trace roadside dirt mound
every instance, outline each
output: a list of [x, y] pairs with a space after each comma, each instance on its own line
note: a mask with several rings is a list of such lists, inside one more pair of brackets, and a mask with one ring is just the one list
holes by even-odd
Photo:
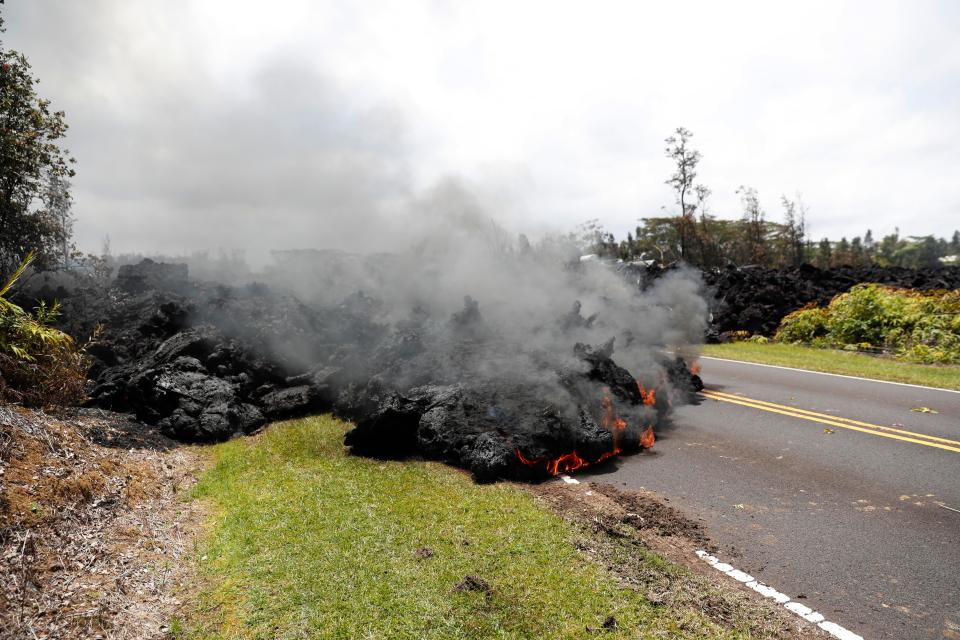
[[200, 519], [199, 506], [177, 499], [191, 484], [202, 462], [198, 454], [125, 417], [97, 410], [83, 410], [72, 415], [58, 417], [9, 406], [0, 407], [0, 637], [13, 639], [58, 638], [159, 638], [165, 635], [165, 625], [178, 605], [175, 594], [190, 546], [191, 535]]

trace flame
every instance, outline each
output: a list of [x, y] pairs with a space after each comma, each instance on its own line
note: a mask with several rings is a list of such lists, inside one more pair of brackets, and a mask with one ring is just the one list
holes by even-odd
[[613, 450], [603, 453], [597, 460], [595, 464], [603, 461], [609, 458], [619, 455], [622, 451], [620, 448], [616, 447]]
[[589, 464], [574, 451], [563, 455], [547, 463], [546, 468], [547, 472], [551, 475], [556, 475], [560, 472], [571, 472], [587, 466]]
[[603, 412], [601, 419], [602, 426], [612, 433], [613, 433], [616, 441], [621, 433], [626, 429], [627, 423], [614, 411], [612, 400], [609, 394], [609, 388], [605, 387], [603, 391], [603, 397], [601, 401], [601, 405]]
[[699, 375], [700, 370], [701, 366], [698, 360], [694, 360], [689, 368], [689, 372], [693, 375]]
[[518, 447], [516, 450], [516, 455], [522, 464], [529, 466], [535, 466], [542, 460], [538, 459], [529, 459], [524, 456]]
[[593, 464], [597, 464], [609, 458], [619, 455], [622, 451], [619, 447], [615, 447], [610, 451], [604, 452], [595, 461], [590, 462], [583, 458], [575, 451], [560, 456], [554, 459], [546, 459], [542, 458], [532, 459], [525, 457], [519, 449], [514, 450], [519, 461], [526, 466], [535, 467], [542, 465], [547, 474], [554, 476], [560, 473], [569, 473], [589, 466]]
[[652, 426], [648, 425], [642, 433], [640, 437], [639, 442], [642, 448], [652, 448], [655, 442], [655, 435]]
[[640, 381], [637, 381], [637, 386], [640, 394], [641, 400], [644, 405], [650, 406], [654, 405], [656, 401], [655, 394], [655, 389], [646, 390]]
[[[621, 442], [622, 436], [628, 425], [614, 409], [608, 388], [604, 388], [601, 403], [602, 414], [601, 419], [601, 425], [614, 435], [614, 447], [609, 451], [603, 452], [597, 459], [591, 462], [580, 456], [575, 450], [553, 459], [539, 458], [529, 459], [517, 448], [515, 452], [517, 459], [524, 465], [530, 467], [538, 467], [542, 465], [547, 474], [554, 476], [560, 473], [569, 473], [601, 462], [622, 453]], [[642, 448], [651, 448], [654, 443], [654, 435], [652, 426], [648, 426], [640, 435], [639, 444]], [[655, 400], [653, 389], [648, 392], [637, 382], [644, 404], [653, 404]]]

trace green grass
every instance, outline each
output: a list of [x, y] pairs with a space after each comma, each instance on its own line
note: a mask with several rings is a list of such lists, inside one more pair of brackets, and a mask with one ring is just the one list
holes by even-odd
[[[193, 609], [170, 624], [179, 638], [585, 638], [587, 626], [599, 627], [610, 614], [616, 617], [620, 630], [602, 632], [602, 638], [743, 638], [748, 632], [724, 631], [698, 611], [653, 605], [636, 590], [620, 586], [615, 577], [575, 548], [576, 527], [542, 508], [529, 493], [509, 484], [477, 485], [460, 471], [432, 462], [386, 462], [344, 455], [341, 438], [348, 425], [327, 416], [275, 424], [259, 437], [239, 439], [214, 447], [215, 464], [198, 483], [194, 496], [211, 502], [214, 517], [197, 553], [198, 583], [189, 596]], [[466, 575], [478, 576], [490, 584], [490, 593], [452, 590]], [[414, 552], [425, 545], [435, 552], [431, 559], [418, 559]]]
[[736, 360], [792, 367], [801, 369], [857, 376], [874, 379], [908, 383], [947, 389], [960, 390], [960, 366], [910, 364], [886, 358], [856, 353], [786, 344], [770, 343], [736, 342], [703, 346], [703, 355]]

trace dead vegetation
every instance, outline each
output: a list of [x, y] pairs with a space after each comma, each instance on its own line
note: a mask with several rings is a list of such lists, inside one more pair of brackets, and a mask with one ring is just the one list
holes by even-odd
[[186, 564], [180, 558], [193, 550], [192, 533], [200, 521], [198, 502], [181, 500], [202, 462], [198, 452], [175, 443], [118, 414], [83, 410], [59, 417], [7, 405], [0, 409], [0, 637], [13, 639], [62, 638], [140, 638], [163, 637], [167, 620], [178, 605], [174, 590]]

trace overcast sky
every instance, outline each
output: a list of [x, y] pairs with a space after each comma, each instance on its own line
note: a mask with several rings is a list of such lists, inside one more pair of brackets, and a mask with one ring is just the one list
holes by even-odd
[[899, 2], [612, 2], [296, 0], [249, 2], [234, 0], [6, 0], [4, 45], [25, 52], [42, 82], [38, 90], [66, 112], [71, 127], [67, 144], [78, 162], [74, 189], [77, 239], [85, 250], [97, 250], [108, 233], [115, 251], [183, 252], [205, 247], [356, 247], [361, 238], [452, 175], [466, 185], [500, 222], [517, 231], [565, 230], [594, 217], [620, 236], [640, 218], [673, 208], [663, 141], [678, 125], [690, 129], [703, 156], [698, 180], [714, 191], [710, 210], [723, 217], [739, 216], [738, 185], [755, 186], [770, 219], [781, 218], [780, 195], [801, 192], [810, 209], [809, 226], [814, 237], [892, 232], [949, 235], [960, 223], [960, 2], [915, 0]]

